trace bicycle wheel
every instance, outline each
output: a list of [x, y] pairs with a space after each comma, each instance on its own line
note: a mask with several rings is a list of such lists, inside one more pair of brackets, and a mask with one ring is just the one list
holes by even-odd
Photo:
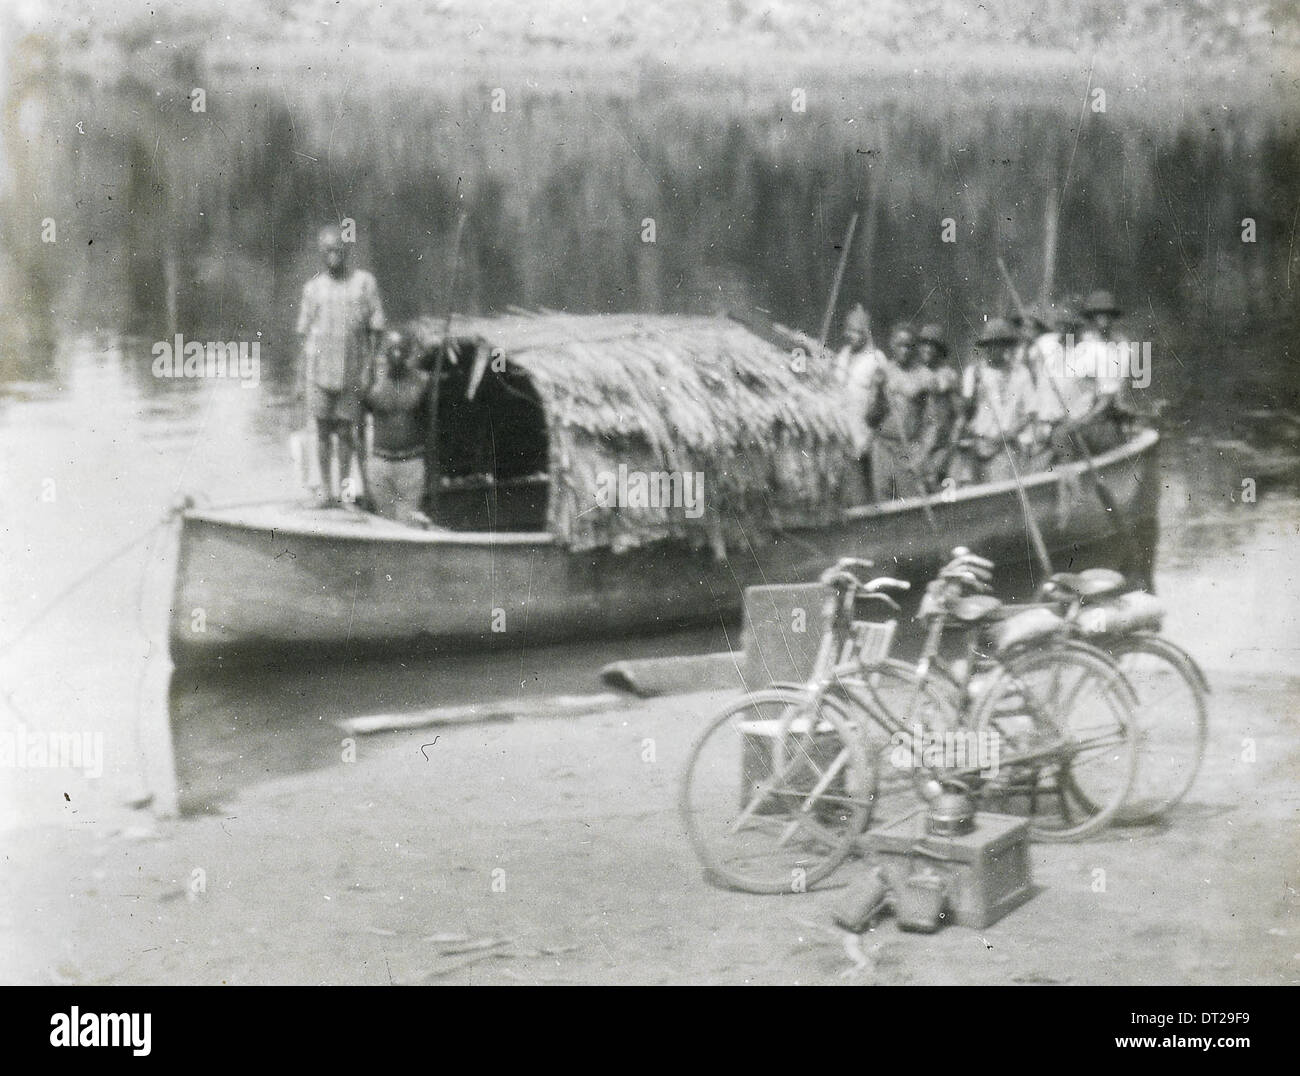
[[859, 676], [842, 678], [832, 690], [832, 697], [843, 700], [851, 714], [875, 717], [860, 724], [860, 732], [875, 779], [871, 793], [868, 824], [872, 829], [887, 826], [925, 806], [916, 784], [926, 768], [942, 769], [955, 764], [965, 765], [965, 755], [954, 761], [949, 750], [960, 727], [961, 689], [945, 670], [936, 665], [923, 680], [913, 667], [895, 659], [887, 659], [862, 670]]
[[1147, 634], [1131, 634], [1108, 640], [1107, 648], [1134, 689], [1138, 699], [1138, 769], [1134, 787], [1116, 820], [1123, 823], [1139, 823], [1157, 820], [1183, 798], [1192, 785], [1201, 764], [1208, 734], [1208, 690], [1194, 662], [1180, 647], [1160, 637]]
[[985, 796], [1027, 815], [1032, 835], [1046, 841], [1074, 841], [1104, 828], [1122, 807], [1135, 779], [1137, 766], [1136, 696], [1114, 662], [1090, 646], [1064, 641], [1045, 649], [1006, 657], [974, 708], [972, 725], [996, 742], [998, 776], [985, 787]]
[[838, 702], [824, 698], [816, 703], [803, 690], [775, 688], [749, 694], [728, 706], [711, 721], [694, 746], [679, 789], [679, 811], [689, 838], [709, 881], [756, 894], [802, 892], [830, 874], [852, 852], [854, 839], [866, 825], [873, 776], [855, 726]]

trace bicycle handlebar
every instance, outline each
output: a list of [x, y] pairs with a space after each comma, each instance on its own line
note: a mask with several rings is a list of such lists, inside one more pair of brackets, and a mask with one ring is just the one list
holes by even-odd
[[858, 558], [846, 557], [838, 560], [835, 565], [825, 570], [819, 577], [819, 582], [825, 585], [832, 585], [838, 581], [852, 581], [855, 586], [861, 587], [864, 583], [854, 574], [854, 570], [873, 568], [873, 561]]
[[882, 589], [889, 589], [906, 590], [910, 589], [911, 584], [907, 581], [891, 577], [878, 577], [865, 584], [862, 589], [871, 595]]
[[967, 547], [959, 546], [952, 550], [953, 563], [961, 563], [991, 571], [994, 567], [994, 562], [974, 554]]
[[939, 575], [941, 579], [959, 584], [971, 590], [981, 593], [990, 593], [993, 589], [987, 580], [975, 572], [962, 570], [946, 569]]
[[859, 558], [841, 558], [834, 566], [823, 572], [819, 578], [820, 583], [825, 586], [841, 586], [856, 597], [883, 601], [895, 610], [901, 611], [900, 605], [891, 597], [879, 592], [887, 589], [903, 591], [910, 589], [911, 585], [908, 581], [886, 576], [878, 577], [865, 582], [854, 574], [853, 568], [864, 567], [869, 568], [873, 566], [871, 561]]

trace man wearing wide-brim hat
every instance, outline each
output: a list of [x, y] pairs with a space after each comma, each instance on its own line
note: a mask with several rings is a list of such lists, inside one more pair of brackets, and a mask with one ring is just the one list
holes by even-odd
[[975, 342], [976, 355], [967, 367], [962, 390], [966, 416], [955, 478], [972, 483], [990, 482], [1013, 478], [1024, 461], [1018, 441], [1032, 420], [1033, 380], [1025, 366], [1014, 361], [1015, 351], [1021, 340], [1020, 334], [1006, 318], [994, 317], [985, 323]]
[[1079, 435], [1086, 450], [1093, 454], [1115, 447], [1123, 441], [1119, 410], [1125, 379], [1113, 370], [1115, 355], [1127, 355], [1128, 342], [1114, 325], [1122, 311], [1113, 293], [1099, 288], [1088, 295], [1080, 307], [1081, 330], [1069, 363], [1075, 376], [1054, 379], [1065, 401], [1065, 414], [1058, 416], [1059, 424], [1053, 435], [1056, 457], [1068, 459], [1078, 454], [1072, 435]]

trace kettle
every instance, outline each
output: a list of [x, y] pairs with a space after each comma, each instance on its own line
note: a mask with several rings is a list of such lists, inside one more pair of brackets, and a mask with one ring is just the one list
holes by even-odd
[[975, 809], [973, 799], [965, 787], [953, 782], [931, 798], [926, 822], [926, 832], [932, 835], [943, 837], [956, 837], [971, 833], [975, 828]]

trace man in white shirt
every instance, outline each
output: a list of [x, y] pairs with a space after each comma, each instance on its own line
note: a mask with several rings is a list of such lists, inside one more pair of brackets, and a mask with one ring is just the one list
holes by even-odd
[[1100, 289], [1089, 295], [1078, 318], [1067, 314], [1060, 352], [1047, 351], [1043, 361], [1044, 376], [1039, 378], [1038, 420], [1052, 423], [1053, 456], [1058, 459], [1073, 459], [1079, 454], [1073, 440], [1076, 434], [1091, 455], [1119, 445], [1122, 439], [1116, 406], [1127, 370], [1128, 343], [1114, 328], [1114, 320], [1121, 312], [1112, 294]]
[[966, 367], [962, 391], [967, 415], [959, 475], [965, 482], [980, 483], [1010, 479], [1025, 461], [1020, 449], [1020, 437], [1032, 420], [1034, 385], [1027, 366], [1013, 361], [1021, 337], [1005, 318], [996, 317], [988, 320], [976, 341], [979, 355]]
[[867, 412], [872, 402], [877, 374], [886, 357], [873, 345], [869, 316], [861, 304], [857, 303], [846, 319], [844, 329], [844, 345], [836, 356], [835, 369], [837, 381], [844, 387], [844, 399], [852, 435], [852, 448], [856, 462], [850, 473], [845, 500], [852, 505], [868, 500], [870, 487], [870, 453], [874, 432], [867, 420]]

